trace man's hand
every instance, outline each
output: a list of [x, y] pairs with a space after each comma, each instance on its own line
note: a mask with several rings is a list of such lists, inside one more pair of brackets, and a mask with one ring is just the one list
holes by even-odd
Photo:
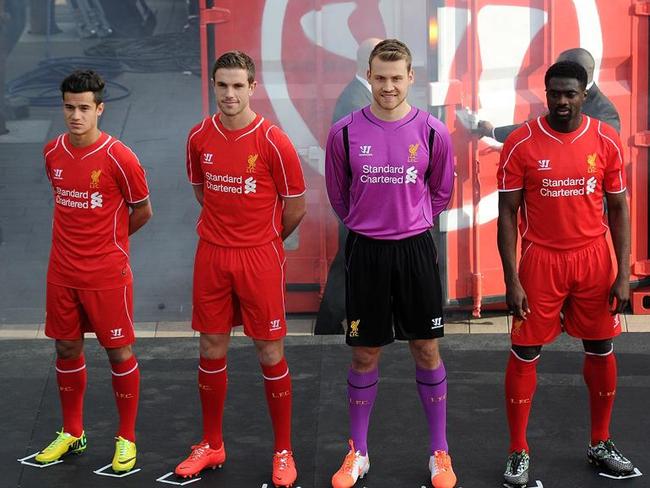
[[623, 312], [629, 301], [629, 283], [627, 278], [618, 275], [611, 288], [609, 295], [610, 313], [613, 315]]
[[491, 122], [483, 120], [479, 120], [478, 123], [477, 129], [477, 133], [482, 137], [493, 137], [494, 135], [493, 130], [494, 132], [494, 126]]
[[520, 318], [525, 321], [530, 311], [528, 304], [527, 295], [518, 279], [511, 284], [506, 285], [506, 302], [509, 309], [515, 316]]

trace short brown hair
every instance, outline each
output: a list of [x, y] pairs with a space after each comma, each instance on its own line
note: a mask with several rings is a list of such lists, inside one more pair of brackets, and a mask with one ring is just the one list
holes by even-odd
[[229, 51], [220, 56], [215, 62], [212, 69], [212, 79], [214, 80], [217, 69], [243, 69], [247, 71], [249, 84], [253, 83], [255, 79], [255, 65], [251, 57], [242, 51]]
[[96, 106], [103, 102], [105, 83], [101, 76], [93, 70], [75, 70], [63, 80], [60, 85], [60, 90], [63, 98], [66, 92], [73, 93], [77, 93], [92, 92]]
[[371, 67], [372, 60], [376, 57], [383, 61], [394, 61], [405, 60], [407, 65], [407, 71], [411, 72], [412, 60], [412, 56], [410, 51], [406, 44], [397, 39], [387, 39], [378, 43], [371, 52], [369, 59], [369, 67]]

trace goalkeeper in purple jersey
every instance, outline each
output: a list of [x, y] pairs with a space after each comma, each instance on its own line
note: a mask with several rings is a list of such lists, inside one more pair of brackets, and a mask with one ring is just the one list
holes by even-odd
[[328, 195], [335, 212], [349, 230], [346, 246], [346, 294], [347, 322], [346, 341], [353, 348], [352, 363], [348, 376], [350, 428], [350, 449], [341, 467], [332, 478], [333, 488], [350, 488], [369, 471], [367, 436], [370, 415], [377, 391], [379, 358], [382, 346], [397, 340], [408, 340], [416, 367], [416, 383], [430, 429], [430, 459], [431, 482], [434, 488], [453, 488], [456, 483], [446, 438], [446, 372], [439, 353], [437, 339], [444, 334], [441, 282], [437, 262], [437, 254], [430, 231], [435, 218], [445, 209], [451, 197], [453, 186], [453, 154], [450, 137], [446, 126], [431, 115], [409, 105], [406, 99], [413, 77], [411, 53], [405, 44], [395, 39], [389, 39], [377, 44], [370, 56], [367, 77], [372, 89], [372, 104], [345, 117], [331, 127], [326, 148], [326, 179]]

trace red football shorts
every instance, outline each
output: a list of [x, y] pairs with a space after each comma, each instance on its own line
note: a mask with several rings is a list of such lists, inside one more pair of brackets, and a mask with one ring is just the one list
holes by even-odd
[[106, 348], [114, 348], [126, 346], [135, 342], [133, 322], [133, 299], [132, 284], [113, 289], [103, 290], [83, 290], [47, 283], [45, 334], [49, 337], [60, 340], [80, 340], [85, 332], [94, 332], [101, 345]]
[[232, 327], [243, 323], [245, 334], [253, 339], [264, 340], [276, 340], [286, 336], [285, 306], [284, 296], [285, 284], [285, 276], [284, 271], [285, 259], [283, 247], [279, 240], [258, 247], [234, 248], [216, 246], [200, 238], [197, 249], [194, 268], [192, 329], [209, 334], [229, 334]]
[[[606, 239], [602, 237], [585, 247], [576, 250], [564, 251], [553, 250], [539, 245], [526, 242], [520, 264], [519, 277], [528, 298], [530, 313], [525, 321], [514, 319], [511, 334], [512, 343], [516, 345], [541, 345], [550, 343], [564, 330], [570, 335], [581, 339], [598, 340], [615, 337], [622, 332], [619, 315], [612, 315], [609, 310], [609, 292], [615, 277], [610, 254]], [[564, 312], [564, 324], [560, 322], [560, 311]]]

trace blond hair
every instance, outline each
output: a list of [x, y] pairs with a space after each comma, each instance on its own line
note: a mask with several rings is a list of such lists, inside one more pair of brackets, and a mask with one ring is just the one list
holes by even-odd
[[378, 43], [371, 52], [369, 59], [369, 67], [371, 67], [372, 60], [376, 57], [385, 62], [404, 60], [407, 65], [407, 71], [411, 72], [412, 56], [410, 51], [406, 44], [397, 39], [387, 39]]

